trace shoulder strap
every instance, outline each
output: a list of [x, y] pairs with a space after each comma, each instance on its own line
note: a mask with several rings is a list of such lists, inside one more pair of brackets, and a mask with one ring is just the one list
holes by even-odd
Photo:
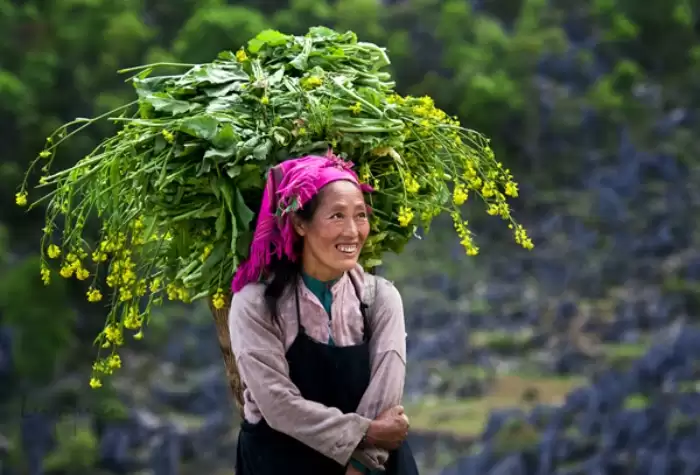
[[369, 315], [373, 316], [374, 309], [376, 298], [378, 282], [377, 276], [367, 273], [365, 275], [363, 294], [363, 301], [367, 306], [369, 311]]

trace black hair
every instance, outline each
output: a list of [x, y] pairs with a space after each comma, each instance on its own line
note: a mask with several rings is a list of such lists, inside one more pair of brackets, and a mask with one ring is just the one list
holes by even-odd
[[[279, 322], [279, 300], [286, 288], [290, 285], [298, 286], [298, 278], [301, 274], [301, 262], [299, 258], [294, 263], [285, 256], [279, 259], [274, 255], [268, 270], [273, 277], [266, 285], [264, 296], [267, 308], [271, 315], [273, 322]], [[303, 208], [295, 212], [296, 217], [303, 222], [307, 223], [312, 220], [320, 202], [318, 193], [306, 203]], [[301, 256], [303, 249], [303, 240], [298, 238], [294, 244], [294, 255]]]

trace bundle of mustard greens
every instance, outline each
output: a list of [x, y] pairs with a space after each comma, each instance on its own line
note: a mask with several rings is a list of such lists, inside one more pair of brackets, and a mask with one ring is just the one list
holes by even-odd
[[[420, 225], [427, 230], [433, 217], [449, 212], [467, 255], [475, 255], [479, 250], [459, 210], [470, 195], [482, 201], [488, 214], [501, 216], [522, 247], [533, 247], [524, 229], [512, 219], [506, 197], [517, 197], [518, 189], [508, 170], [496, 161], [487, 139], [436, 108], [430, 98], [403, 97], [396, 93], [389, 73], [382, 71], [390, 62], [383, 48], [359, 41], [353, 32], [340, 33], [318, 26], [303, 36], [292, 36], [271, 30], [263, 31], [239, 51], [222, 53], [212, 63], [195, 65], [155, 64], [128, 69], [138, 99], [100, 118], [76, 120], [61, 127], [47, 139], [47, 147], [31, 165], [46, 172], [39, 184], [53, 188], [32, 205], [49, 199], [42, 251], [42, 278], [48, 282], [54, 268], [64, 278], [84, 279], [89, 302], [111, 301], [105, 327], [96, 339], [100, 349], [90, 384], [99, 388], [100, 378], [121, 366], [118, 351], [127, 335], [140, 339], [152, 308], [167, 299], [189, 302], [206, 297], [216, 315], [221, 347], [229, 346], [224, 314], [230, 301], [230, 281], [239, 264], [247, 255], [268, 169], [281, 161], [310, 154], [333, 153], [354, 162], [360, 179], [377, 189], [369, 199], [372, 209], [371, 234], [361, 256], [365, 268], [377, 267], [384, 251], [400, 252]], [[99, 119], [118, 121], [120, 130], [69, 169], [51, 173], [49, 169], [60, 144]], [[101, 220], [101, 239], [93, 244], [82, 237], [88, 216]], [[182, 75], [151, 76], [158, 67], [181, 67]], [[27, 178], [17, 194], [17, 204], [28, 204]], [[53, 238], [57, 219], [64, 225], [60, 241]]]

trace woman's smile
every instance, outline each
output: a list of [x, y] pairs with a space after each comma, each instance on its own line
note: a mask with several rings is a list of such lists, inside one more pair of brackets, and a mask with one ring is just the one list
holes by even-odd
[[357, 254], [360, 248], [359, 244], [339, 244], [335, 246], [337, 250], [341, 252], [345, 257], [351, 257]]

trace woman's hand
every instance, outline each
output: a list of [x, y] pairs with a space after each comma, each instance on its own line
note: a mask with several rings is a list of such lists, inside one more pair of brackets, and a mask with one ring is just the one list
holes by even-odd
[[395, 406], [383, 412], [371, 423], [366, 435], [367, 442], [371, 445], [388, 450], [393, 450], [399, 447], [401, 443], [405, 440], [408, 434], [409, 424], [408, 417], [405, 415], [403, 406]]

